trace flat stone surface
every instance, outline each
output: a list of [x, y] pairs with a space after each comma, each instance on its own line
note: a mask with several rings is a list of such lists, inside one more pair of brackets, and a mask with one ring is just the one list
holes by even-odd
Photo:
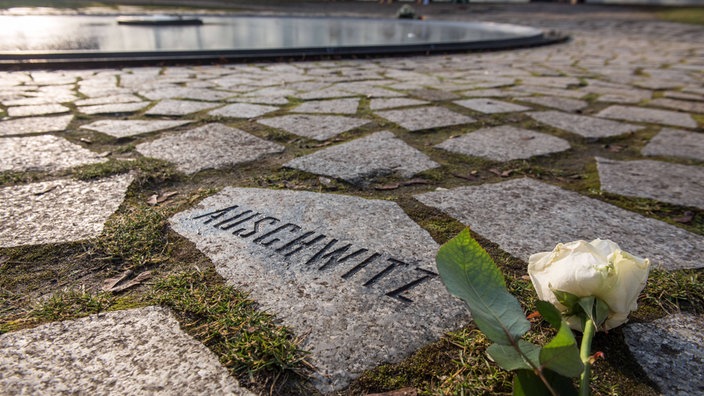
[[207, 199], [192, 209], [175, 215], [170, 221], [174, 230], [194, 242], [196, 247], [211, 258], [220, 274], [237, 287], [251, 292], [251, 296], [261, 304], [262, 309], [273, 313], [298, 334], [306, 336], [301, 347], [310, 352], [310, 360], [319, 369], [314, 378], [319, 389], [329, 391], [342, 388], [364, 371], [384, 362], [397, 362], [421, 346], [439, 338], [445, 331], [456, 328], [469, 320], [466, 310], [460, 302], [450, 297], [436, 274], [434, 256], [438, 246], [428, 233], [411, 220], [397, 204], [388, 201], [372, 200], [335, 194], [324, 194], [303, 191], [227, 188], [220, 193]]
[[648, 323], [634, 323], [626, 325], [623, 330], [625, 341], [629, 348], [631, 353], [642, 367], [649, 378], [658, 385], [662, 394], [684, 396], [704, 394], [704, 324], [704, 317], [687, 314], [676, 314]]
[[311, 101], [305, 102], [291, 110], [291, 112], [298, 113], [320, 113], [343, 114], [350, 114], [348, 115], [356, 114], [360, 99], [356, 98], [350, 98], [348, 99], [337, 99], [331, 100]]
[[61, 132], [65, 130], [73, 119], [73, 115], [66, 115], [64, 116], [38, 117], [14, 119], [5, 121], [0, 121], [0, 136], [19, 135], [35, 133], [54, 132]]
[[41, 115], [57, 114], [62, 113], [66, 113], [70, 111], [69, 108], [59, 104], [42, 104], [40, 105], [29, 105], [25, 106], [9, 107], [7, 110], [7, 114], [11, 117], [19, 117]]
[[634, 125], [587, 116], [567, 113], [556, 111], [546, 111], [544, 112], [532, 112], [527, 114], [536, 120], [547, 125], [577, 134], [587, 138], [601, 138], [621, 135], [642, 129], [641, 126]]
[[393, 133], [386, 131], [381, 131], [365, 137], [318, 151], [312, 154], [297, 158], [285, 164], [285, 166], [316, 174], [329, 176], [341, 179], [353, 184], [367, 184], [377, 177], [394, 174], [408, 179], [417, 173], [440, 166], [426, 155], [415, 149], [396, 137]]
[[704, 102], [699, 102], [684, 100], [679, 100], [664, 98], [659, 98], [649, 101], [648, 105], [668, 108], [679, 111], [683, 111], [695, 113], [704, 114]]
[[279, 128], [291, 133], [301, 136], [321, 141], [326, 140], [342, 133], [359, 127], [369, 122], [368, 120], [341, 116], [323, 115], [288, 115], [279, 117], [260, 119], [256, 122], [272, 127]]
[[148, 106], [152, 102], [134, 102], [132, 103], [121, 103], [107, 104], [86, 106], [82, 106], [78, 108], [81, 113], [92, 115], [95, 114], [126, 113], [130, 113], [139, 111], [143, 109]]
[[163, 87], [161, 88], [138, 92], [143, 96], [151, 100], [172, 99], [188, 99], [210, 101], [219, 101], [235, 95], [231, 92], [221, 91], [212, 89], [202, 88], [174, 87]]
[[498, 161], [508, 161], [516, 159], [525, 159], [530, 157], [564, 151], [570, 149], [570, 145], [566, 140], [553, 136], [525, 129], [508, 126], [500, 126], [498, 127], [481, 129], [459, 137], [449, 139], [434, 147], [461, 154], [480, 157]]
[[379, 98], [371, 100], [369, 105], [371, 110], [379, 110], [400, 107], [420, 105], [428, 104], [428, 102], [426, 101], [408, 98]]
[[449, 110], [443, 107], [421, 107], [408, 109], [383, 111], [376, 112], [377, 115], [397, 124], [406, 129], [412, 131], [443, 127], [447, 126], [465, 124], [475, 122], [475, 119]]
[[0, 226], [0, 247], [8, 247], [35, 244], [60, 243], [76, 241], [96, 237], [102, 232], [105, 221], [122, 203], [127, 189], [134, 177], [128, 174], [88, 182], [66, 179], [0, 188]]
[[638, 122], [643, 122], [652, 123], [690, 128], [697, 128], [697, 123], [689, 114], [672, 111], [626, 106], [615, 105], [607, 108], [598, 113], [597, 116], [601, 117], [624, 120]]
[[415, 196], [422, 203], [439, 209], [470, 227], [473, 231], [498, 244], [505, 251], [526, 261], [531, 254], [543, 251], [551, 251], [557, 244], [576, 240], [611, 239], [629, 253], [649, 258], [654, 265], [670, 270], [704, 267], [701, 258], [704, 254], [704, 237], [690, 233], [680, 228], [617, 207], [552, 185], [527, 178], [521, 178], [494, 184], [488, 184], [427, 193]]
[[185, 100], [178, 100], [166, 99], [161, 101], [151, 108], [144, 114], [149, 115], [181, 116], [213, 108], [219, 106], [219, 104], [209, 102], [205, 102]]
[[519, 112], [529, 110], [531, 109], [529, 107], [518, 105], [511, 103], [492, 99], [480, 98], [475, 99], [468, 99], [456, 101], [453, 103], [482, 113], [491, 114], [509, 112]]
[[459, 99], [461, 97], [455, 93], [434, 89], [413, 89], [409, 90], [409, 94], [422, 99], [429, 101], [443, 101]]
[[704, 167], [684, 165], [652, 160], [626, 161], [618, 161], [601, 158], [597, 158], [597, 166], [601, 184], [601, 190], [621, 195], [653, 199], [678, 205], [697, 207], [704, 210]]
[[667, 156], [694, 159], [704, 161], [704, 134], [674, 129], [667, 128], [662, 130], [655, 136], [650, 141], [642, 150], [643, 154], [649, 156]]
[[136, 95], [124, 93], [126, 94], [121, 94], [97, 97], [78, 100], [73, 103], [77, 106], [89, 106], [110, 104], [127, 103], [141, 102], [144, 100]]
[[34, 328], [0, 335], [0, 394], [70, 394], [135, 395], [139, 394], [162, 395], [184, 394], [195, 395], [254, 395], [238, 386], [237, 382], [219, 362], [217, 357], [202, 344], [183, 332], [175, 318], [165, 308], [148, 307], [138, 309], [110, 312], [69, 321], [50, 323]]
[[98, 154], [84, 148], [65, 139], [48, 135], [41, 136], [6, 138], [0, 139], [0, 150], [3, 154], [0, 158], [0, 171], [14, 171], [18, 172], [29, 171], [57, 171], [80, 165], [99, 163], [107, 161], [107, 159], [99, 157]]
[[234, 103], [211, 111], [207, 114], [214, 116], [219, 116], [231, 118], [254, 118], [279, 109], [279, 107], [246, 103]]
[[585, 101], [577, 99], [553, 96], [541, 96], [539, 97], [524, 97], [520, 98], [520, 101], [527, 102], [557, 109], [568, 112], [575, 112], [587, 107], [588, 103]]
[[217, 123], [213, 123], [181, 133], [163, 137], [159, 139], [137, 145], [136, 149], [143, 155], [160, 159], [175, 163], [178, 169], [184, 173], [191, 174], [204, 169], [217, 168], [253, 161], [267, 154], [282, 152], [284, 147], [257, 137], [237, 129]]
[[163, 130], [174, 128], [190, 123], [192, 121], [184, 120], [156, 120], [152, 121], [148, 120], [100, 120], [80, 127], [83, 129], [87, 129], [96, 131], [110, 135], [117, 138], [121, 138]]

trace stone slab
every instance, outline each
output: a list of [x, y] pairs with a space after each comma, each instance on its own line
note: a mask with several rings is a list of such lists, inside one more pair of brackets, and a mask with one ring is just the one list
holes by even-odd
[[217, 357], [202, 344], [183, 332], [175, 318], [165, 308], [148, 307], [131, 310], [110, 312], [69, 321], [50, 323], [31, 329], [0, 335], [0, 394], [54, 394], [135, 395], [139, 394], [160, 395], [186, 394], [191, 395], [254, 395], [239, 386], [237, 382], [219, 362]]
[[235, 95], [233, 93], [211, 89], [203, 88], [192, 88], [184, 87], [170, 86], [151, 90], [138, 92], [143, 96], [151, 100], [172, 99], [188, 99], [208, 101], [219, 101]]
[[279, 110], [279, 108], [275, 106], [271, 106], [245, 103], [234, 103], [211, 111], [208, 114], [212, 116], [218, 116], [232, 118], [253, 118], [258, 117], [267, 113]]
[[508, 161], [516, 159], [525, 159], [530, 157], [564, 151], [570, 149], [570, 145], [566, 140], [553, 136], [525, 129], [508, 126], [501, 126], [497, 127], [481, 129], [459, 137], [449, 139], [434, 147], [465, 155], [481, 157], [496, 161]]
[[65, 139], [48, 135], [41, 136], [6, 138], [0, 139], [0, 150], [3, 154], [0, 158], [0, 171], [14, 171], [18, 172], [29, 171], [57, 171], [81, 165], [92, 164], [108, 161], [107, 159], [99, 157], [99, 155], [76, 144], [70, 142]]
[[152, 102], [132, 102], [130, 103], [119, 103], [96, 105], [86, 106], [82, 106], [78, 108], [81, 113], [90, 115], [99, 114], [126, 113], [131, 113], [139, 111], [143, 109], [148, 106]]
[[481, 98], [469, 99], [456, 101], [453, 103], [485, 114], [491, 114], [509, 112], [519, 112], [529, 110], [531, 109], [529, 107], [518, 105], [511, 103], [492, 99]]
[[378, 98], [371, 100], [369, 105], [371, 110], [380, 110], [392, 108], [409, 106], [422, 105], [428, 104], [428, 102], [426, 101], [408, 98]]
[[697, 207], [704, 210], [704, 167], [684, 165], [652, 160], [626, 161], [617, 161], [597, 157], [597, 167], [601, 183], [601, 190], [621, 195], [653, 199], [678, 205]]
[[356, 114], [360, 99], [356, 98], [349, 98], [347, 99], [339, 99], [315, 101], [311, 101], [305, 102], [295, 107], [291, 112], [298, 113], [314, 113], [318, 114], [322, 113], [339, 114], [346, 114], [351, 115]]
[[408, 109], [381, 111], [374, 113], [377, 115], [397, 124], [406, 129], [412, 131], [443, 127], [448, 126], [474, 123], [475, 119], [449, 110], [443, 107], [430, 106]]
[[0, 188], [0, 247], [8, 247], [24, 245], [73, 242], [99, 236], [107, 219], [119, 206], [123, 201], [126, 191], [133, 179], [132, 175], [126, 174], [88, 182], [65, 179]]
[[616, 136], [636, 131], [643, 128], [639, 126], [587, 116], [567, 113], [556, 111], [546, 111], [544, 112], [532, 112], [527, 114], [535, 120], [553, 127], [574, 133], [582, 136], [586, 138], [600, 138]]
[[288, 115], [286, 116], [260, 119], [256, 122], [272, 127], [279, 128], [291, 133], [301, 136], [320, 141], [326, 140], [342, 133], [359, 127], [369, 122], [368, 120], [341, 116], [323, 115]]
[[128, 103], [141, 102], [144, 100], [136, 95], [124, 93], [126, 94], [121, 94], [105, 96], [93, 97], [85, 99], [78, 100], [73, 103], [77, 106], [89, 106], [109, 104]]
[[664, 107], [675, 110], [680, 111], [684, 111], [694, 113], [704, 114], [704, 102], [698, 102], [686, 100], [679, 100], [664, 98], [658, 98], [652, 100], [648, 102], [648, 105], [660, 107]]
[[552, 96], [540, 96], [538, 97], [523, 97], [519, 99], [520, 101], [527, 102], [557, 109], [568, 112], [574, 112], [586, 108], [589, 104], [585, 101], [571, 98]]
[[184, 173], [191, 174], [204, 169], [219, 168], [257, 160], [267, 154], [283, 152], [284, 147], [257, 137], [240, 130], [217, 123], [213, 123], [181, 133], [163, 137], [159, 139], [137, 145], [135, 149], [143, 155], [160, 159], [175, 163], [178, 169]]
[[0, 136], [21, 135], [34, 133], [55, 132], [60, 132], [65, 131], [70, 123], [73, 119], [73, 115], [66, 115], [62, 116], [38, 117], [14, 119], [5, 121], [0, 121]]
[[59, 104], [43, 104], [41, 105], [29, 105], [25, 106], [9, 107], [7, 110], [7, 114], [11, 117], [19, 117], [41, 115], [57, 114], [62, 113], [66, 113], [70, 111], [69, 108]]
[[649, 323], [634, 323], [626, 325], [623, 331], [626, 344], [649, 378], [658, 385], [662, 394], [684, 396], [704, 394], [704, 324], [704, 317], [687, 314], [675, 314]]
[[178, 100], [166, 99], [161, 101], [144, 113], [148, 115], [182, 116], [209, 109], [219, 106], [219, 104], [210, 102], [205, 102], [185, 100]]
[[396, 137], [393, 133], [386, 131], [381, 131], [365, 137], [318, 151], [312, 154], [297, 158], [285, 164], [285, 166], [316, 174], [329, 176], [341, 179], [353, 184], [366, 185], [377, 177], [395, 174], [401, 177], [409, 178], [417, 173], [440, 166], [426, 155], [415, 149]]
[[494, 184], [487, 184], [426, 193], [415, 197], [423, 203], [439, 209], [470, 227], [475, 232], [498, 244], [505, 251], [526, 261], [531, 254], [543, 251], [551, 251], [557, 244], [577, 240], [610, 239], [617, 243], [627, 252], [651, 259], [652, 264], [668, 270], [704, 267], [704, 237], [686, 231], [678, 227], [628, 211], [607, 203], [528, 178], [521, 178]]
[[697, 123], [689, 114], [672, 111], [626, 106], [614, 105], [603, 110], [596, 115], [600, 117], [630, 121], [652, 123], [690, 128], [697, 128]]
[[437, 339], [446, 331], [467, 323], [469, 316], [460, 301], [451, 298], [437, 276], [434, 259], [438, 246], [428, 233], [411, 220], [396, 203], [341, 195], [289, 190], [272, 190], [230, 187], [204, 201], [192, 209], [175, 215], [170, 221], [174, 230], [195, 243], [196, 247], [210, 257], [221, 275], [237, 287], [248, 291], [264, 310], [273, 313], [299, 335], [305, 335], [302, 347], [310, 352], [310, 359], [319, 371], [314, 376], [318, 388], [325, 392], [341, 389], [364, 371], [384, 362], [397, 362], [426, 343]]
[[148, 120], [100, 120], [80, 127], [83, 129], [87, 129], [96, 131], [110, 135], [117, 138], [121, 138], [163, 130], [174, 128], [190, 123], [192, 121], [184, 120], [156, 120], [152, 121]]
[[675, 129], [665, 128], [652, 138], [646, 146], [641, 150], [642, 154], [649, 156], [668, 156], [692, 159], [704, 161], [704, 134]]

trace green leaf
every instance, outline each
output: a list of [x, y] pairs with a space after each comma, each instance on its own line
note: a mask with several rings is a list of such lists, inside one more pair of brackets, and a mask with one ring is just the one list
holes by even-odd
[[551, 303], [546, 301], [539, 300], [536, 304], [538, 311], [541, 315], [553, 328], [558, 329], [560, 328], [562, 321], [562, 315], [558, 309]]
[[539, 356], [541, 348], [537, 345], [531, 343], [521, 339], [517, 344], [523, 354], [520, 353], [512, 346], [493, 344], [487, 349], [487, 353], [491, 359], [495, 362], [502, 368], [508, 371], [524, 369], [531, 370], [540, 367]]
[[485, 250], [470, 236], [469, 229], [465, 229], [456, 237], [449, 241], [440, 248], [436, 258], [438, 270], [442, 280], [449, 292], [463, 300], [468, 306], [474, 320], [478, 327], [490, 340], [503, 345], [510, 345], [515, 342], [530, 329], [530, 324], [526, 318], [517, 299], [507, 291], [503, 275]]
[[610, 309], [607, 303], [600, 299], [596, 297], [595, 316], [594, 321], [598, 329], [604, 323], [608, 316]]
[[[534, 372], [527, 370], [518, 370], [514, 376], [513, 387], [513, 396], [540, 396], [551, 395], [550, 391], [538, 376]], [[559, 375], [549, 370], [543, 370], [543, 375], [549, 383], [555, 393], [561, 396], [576, 396], [578, 393], [571, 379]]]
[[577, 310], [580, 298], [573, 294], [563, 291], [555, 290], [551, 290], [559, 302], [567, 308], [567, 313], [574, 314]]
[[563, 320], [556, 335], [548, 344], [544, 346], [540, 352], [540, 362], [543, 367], [552, 370], [561, 375], [568, 377], [577, 377], [582, 373], [584, 366], [581, 360], [579, 349], [571, 329], [567, 323]]

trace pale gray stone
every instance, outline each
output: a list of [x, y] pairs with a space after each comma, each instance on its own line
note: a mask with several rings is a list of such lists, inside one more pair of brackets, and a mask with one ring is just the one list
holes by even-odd
[[552, 250], [557, 244], [577, 240], [609, 239], [617, 243], [626, 251], [637, 256], [650, 258], [653, 265], [670, 270], [704, 267], [704, 237], [686, 231], [680, 228], [617, 207], [552, 185], [527, 178], [522, 178], [494, 184], [488, 184], [427, 193], [415, 196], [422, 203], [440, 209], [468, 226], [475, 232], [498, 244], [505, 251], [525, 261], [533, 253]]
[[175, 128], [193, 122], [186, 120], [124, 120], [100, 120], [80, 127], [83, 129], [87, 129], [96, 131], [110, 135], [117, 138], [121, 138], [168, 129]]
[[704, 210], [704, 167], [684, 165], [652, 160], [626, 161], [617, 161], [597, 157], [597, 166], [601, 184], [601, 190], [621, 195], [648, 198], [684, 206], [693, 206]]
[[321, 150], [312, 154], [294, 159], [284, 165], [293, 168], [316, 174], [329, 176], [341, 179], [353, 184], [367, 184], [377, 177], [395, 174], [408, 179], [417, 173], [440, 166], [426, 155], [415, 149], [396, 137], [392, 132], [382, 131], [362, 138]]
[[0, 136], [16, 135], [20, 135], [36, 133], [53, 132], [61, 132], [66, 130], [73, 118], [73, 115], [67, 115], [63, 116], [38, 117], [14, 119], [5, 121], [0, 121]]
[[529, 107], [518, 105], [511, 103], [492, 99], [480, 98], [475, 99], [467, 99], [453, 102], [456, 104], [482, 113], [491, 114], [509, 112], [519, 112], [529, 110], [531, 109]]
[[272, 127], [279, 128], [291, 133], [301, 136], [321, 141], [329, 139], [342, 133], [359, 127], [369, 122], [368, 120], [341, 116], [323, 115], [288, 115], [279, 117], [260, 119], [256, 122]]
[[451, 92], [433, 89], [413, 89], [409, 90], [409, 94], [422, 99], [429, 101], [445, 101], [458, 99], [460, 97], [456, 94]]
[[137, 145], [136, 150], [146, 156], [165, 160], [174, 163], [180, 171], [189, 174], [195, 173], [203, 169], [220, 168], [256, 160], [267, 154], [283, 152], [284, 147], [274, 143], [264, 140], [240, 130], [217, 123], [213, 123], [181, 133], [163, 137], [159, 139]]
[[0, 225], [0, 247], [8, 247], [33, 244], [64, 243], [96, 237], [102, 232], [105, 221], [119, 206], [123, 200], [127, 189], [134, 177], [128, 174], [88, 182], [65, 179], [0, 188]]
[[77, 106], [90, 106], [107, 104], [128, 103], [141, 102], [144, 100], [136, 95], [124, 93], [126, 94], [121, 94], [105, 96], [93, 97], [86, 99], [78, 100], [73, 103]]
[[527, 114], [540, 122], [551, 126], [560, 129], [580, 135], [587, 138], [601, 138], [621, 135], [643, 129], [640, 126], [629, 124], [587, 116], [567, 113], [556, 111], [547, 111], [543, 112], [532, 112]]
[[310, 361], [319, 369], [314, 376], [319, 389], [328, 392], [342, 388], [364, 371], [385, 362], [397, 362], [426, 343], [437, 339], [446, 331], [467, 323], [468, 315], [463, 305], [449, 295], [436, 273], [434, 259], [438, 246], [428, 233], [411, 220], [396, 203], [334, 194], [324, 194], [304, 191], [226, 188], [221, 193], [206, 199], [194, 208], [176, 215], [170, 221], [174, 230], [190, 240], [213, 261], [218, 272], [237, 288], [247, 290], [263, 309], [274, 314], [297, 333], [305, 336], [302, 347], [310, 352]]
[[192, 395], [254, 395], [240, 386], [237, 382], [219, 362], [217, 357], [202, 344], [183, 332], [173, 315], [163, 308], [148, 307], [136, 309], [98, 314], [75, 320], [45, 324], [35, 328], [0, 335], [0, 394], [55, 394], [134, 395], [142, 394], [159, 395], [187, 394]]
[[278, 107], [246, 103], [235, 103], [210, 111], [208, 114], [212, 116], [218, 116], [232, 118], [254, 118], [280, 109]]
[[82, 106], [78, 108], [81, 113], [90, 115], [99, 114], [124, 113], [131, 113], [139, 111], [143, 109], [148, 106], [152, 102], [133, 102], [131, 103], [121, 103], [107, 104], [86, 106]]
[[305, 102], [295, 107], [291, 112], [298, 113], [321, 113], [344, 114], [348, 114], [352, 115], [356, 113], [359, 105], [359, 98], [350, 98], [348, 99], [337, 99], [331, 100], [311, 101]]
[[587, 102], [582, 100], [562, 97], [550, 96], [540, 96], [538, 97], [523, 97], [519, 99], [522, 101], [537, 104], [542, 106], [554, 108], [568, 112], [575, 112], [585, 108], [589, 105]]
[[449, 110], [443, 107], [433, 107], [423, 107], [397, 110], [381, 111], [375, 114], [397, 124], [406, 129], [412, 131], [456, 125], [466, 124], [475, 122], [475, 119]]
[[500, 126], [498, 127], [481, 129], [459, 137], [449, 139], [434, 147], [461, 154], [480, 157], [498, 161], [508, 161], [516, 159], [525, 159], [530, 157], [564, 151], [570, 149], [570, 144], [563, 139], [553, 136], [525, 129], [508, 126]]
[[704, 317], [687, 314], [673, 314], [649, 323], [634, 323], [626, 325], [623, 331], [626, 344], [649, 378], [656, 383], [663, 395], [687, 396], [704, 394], [704, 324]]
[[704, 161], [704, 134], [700, 133], [674, 129], [665, 128], [652, 138], [646, 146], [642, 150], [643, 154], [649, 156], [667, 156], [694, 159]]
[[178, 100], [166, 99], [161, 101], [144, 113], [148, 115], [182, 116], [212, 108], [219, 106], [219, 104], [210, 102], [205, 102], [185, 100]]
[[652, 123], [676, 126], [688, 128], [697, 128], [697, 123], [689, 114], [657, 109], [615, 105], [603, 110], [596, 115], [599, 117], [603, 117], [631, 121]]
[[29, 105], [25, 106], [9, 107], [7, 110], [7, 114], [11, 117], [19, 117], [41, 115], [45, 115], [65, 113], [69, 112], [71, 110], [69, 108], [59, 104], [45, 104], [43, 105]]
[[59, 171], [76, 166], [103, 162], [108, 160], [99, 156], [99, 155], [76, 144], [71, 143], [65, 139], [49, 135], [41, 135], [43, 136], [7, 138], [0, 139], [0, 150], [3, 154], [0, 158], [0, 171]]
[[664, 98], [659, 98], [651, 100], [647, 103], [650, 105], [669, 108], [674, 110], [681, 111], [704, 114], [704, 102], [699, 102], [684, 100], [679, 100]]
[[370, 110], [379, 110], [391, 108], [410, 106], [429, 104], [427, 103], [429, 102], [420, 100], [408, 98], [379, 98], [370, 100]]
[[153, 90], [138, 92], [143, 96], [151, 100], [170, 99], [188, 99], [208, 101], [219, 101], [235, 95], [233, 93], [211, 89], [203, 88], [190, 88], [184, 87], [170, 86]]

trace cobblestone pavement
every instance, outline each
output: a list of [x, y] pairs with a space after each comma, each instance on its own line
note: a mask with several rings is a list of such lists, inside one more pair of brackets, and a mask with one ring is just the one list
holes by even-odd
[[[78, 70], [0, 72], [0, 269], [7, 270], [12, 248], [53, 243], [57, 251], [71, 243], [90, 244], [105, 233], [106, 221], [127, 211], [129, 198], [168, 208], [171, 190], [183, 197], [169, 222], [170, 238], [190, 240], [212, 262], [223, 280], [244, 290], [302, 337], [318, 370], [313, 380], [320, 391], [341, 390], [362, 372], [388, 361], [397, 361], [470, 320], [462, 307], [449, 298], [438, 280], [432, 263], [439, 235], [427, 228], [428, 220], [410, 208], [456, 220], [520, 260], [571, 239], [610, 238], [635, 255], [649, 257], [656, 267], [669, 271], [704, 268], [704, 27], [658, 22], [642, 12], [608, 7], [440, 5], [421, 9], [432, 19], [474, 19], [523, 24], [566, 32], [573, 38], [565, 44], [509, 51], [424, 56], [269, 63]], [[0, 335], [0, 393], [172, 393], [187, 388], [187, 394], [247, 394], [204, 346], [184, 333], [167, 309], [139, 308], [43, 325]], [[653, 382], [666, 394], [704, 393], [704, 349], [700, 317], [676, 316], [626, 327], [627, 345]], [[57, 274], [54, 282], [34, 291], [5, 283], [0, 294], [0, 315], [15, 310], [12, 305], [84, 283], [97, 292], [104, 269], [79, 267]], [[176, 175], [161, 184], [145, 178], [144, 157], [159, 159]], [[345, 3], [337, 12], [386, 14], [390, 8]], [[669, 355], [643, 345], [651, 339], [667, 339]], [[668, 376], [677, 367], [689, 367], [690, 376]], [[316, 11], [328, 14], [335, 9], [330, 3]], [[169, 273], [156, 262], [150, 269]]]

